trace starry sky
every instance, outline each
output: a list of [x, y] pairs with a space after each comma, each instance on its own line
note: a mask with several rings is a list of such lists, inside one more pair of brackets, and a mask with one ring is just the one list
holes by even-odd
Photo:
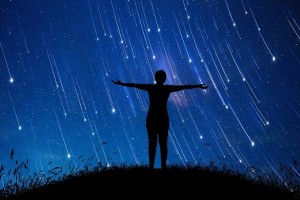
[[[170, 119], [168, 164], [197, 164], [204, 165], [225, 163], [239, 169], [247, 169], [254, 166], [265, 171], [269, 170], [282, 178], [278, 165], [283, 164], [292, 167], [293, 171], [299, 175], [299, 168], [294, 161], [298, 161], [300, 157], [299, 147], [300, 143], [300, 1], [264, 0], [213, 0], [209, 1], [177, 0], [117, 0], [86, 0], [45, 1], [39, 0], [18, 1], [1, 0], [0, 9], [0, 163], [11, 167], [10, 154], [14, 148], [15, 159], [22, 160], [28, 159], [33, 171], [47, 170], [47, 163], [52, 162], [57, 166], [71, 162], [78, 166], [78, 156], [93, 157], [94, 163], [100, 162], [105, 166], [118, 165], [122, 163], [141, 165], [148, 164], [148, 147], [145, 123], [148, 106], [148, 97], [147, 92], [115, 85], [110, 81], [118, 79], [124, 82], [143, 83], [154, 83], [154, 73], [161, 68], [167, 72], [167, 84], [195, 84], [204, 83], [210, 87], [206, 90], [196, 89], [179, 92], [171, 95], [168, 102], [168, 108]], [[155, 165], [160, 166], [159, 146]]]

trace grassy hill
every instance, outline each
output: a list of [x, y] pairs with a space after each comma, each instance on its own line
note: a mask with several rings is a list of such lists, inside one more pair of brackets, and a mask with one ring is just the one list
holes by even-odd
[[299, 188], [292, 192], [278, 183], [274, 182], [268, 184], [261, 180], [254, 180], [242, 174], [228, 170], [218, 170], [212, 167], [190, 166], [191, 167], [171, 166], [165, 170], [157, 169], [151, 170], [143, 166], [121, 166], [117, 167], [104, 168], [87, 172], [81, 172], [71, 175], [66, 176], [62, 179], [58, 181], [53, 181], [38, 187], [33, 187], [30, 189], [23, 189], [13, 194], [4, 194], [9, 196], [2, 199], [74, 199], [105, 199], [109, 198], [112, 199], [117, 198], [126, 199], [137, 198], [141, 199], [148, 198], [165, 198], [169, 199], [173, 198], [180, 199], [250, 199], [280, 199], [285, 200], [298, 199]]

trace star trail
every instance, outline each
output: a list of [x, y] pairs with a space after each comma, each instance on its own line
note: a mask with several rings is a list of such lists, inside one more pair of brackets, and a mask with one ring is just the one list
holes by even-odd
[[[168, 164], [191, 164], [208, 165], [212, 162], [218, 165], [226, 164], [239, 169], [248, 169], [254, 166], [264, 171], [272, 171], [279, 179], [284, 178], [279, 169], [281, 164], [288, 166], [298, 175], [300, 170], [296, 163], [300, 157], [300, 85], [299, 81], [300, 69], [300, 1], [220, 0], [203, 1], [189, 0], [120, 0], [116, 0], [15, 1], [1, 0], [0, 33], [0, 163], [8, 168], [13, 165], [8, 157], [13, 148], [17, 160], [29, 160], [32, 172], [48, 169], [47, 163], [52, 162], [56, 167], [71, 162], [78, 166], [78, 156], [95, 157], [93, 164], [100, 163], [107, 167], [124, 163], [139, 165], [148, 164], [148, 144], [145, 123], [148, 107], [148, 95], [144, 91], [115, 86], [111, 81], [118, 79], [124, 82], [141, 83], [154, 83], [154, 73], [161, 68], [168, 74], [166, 84], [205, 84], [210, 87], [206, 90], [187, 90], [171, 95], [168, 104], [170, 123], [168, 143]], [[160, 164], [159, 152], [156, 154], [156, 167]], [[2, 184], [7, 178], [2, 176]]]

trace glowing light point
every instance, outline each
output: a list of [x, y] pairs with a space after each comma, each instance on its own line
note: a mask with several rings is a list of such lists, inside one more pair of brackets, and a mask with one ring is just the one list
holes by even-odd
[[108, 35], [106, 34], [105, 32], [104, 36]]
[[152, 30], [149, 28], [146, 30], [149, 32]]
[[187, 18], [190, 19], [190, 16], [188, 14]]
[[189, 63], [192, 63], [192, 61], [193, 60], [189, 59]]
[[108, 162], [107, 165], [108, 169], [110, 166], [110, 164]]
[[125, 41], [121, 40], [121, 44], [125, 43], [123, 42]]
[[266, 125], [269, 125], [269, 121], [268, 122], [267, 120]]
[[200, 139], [203, 139], [203, 137], [204, 136], [200, 135]]
[[262, 29], [258, 28], [258, 32], [259, 31]]
[[189, 35], [187, 33], [186, 37], [189, 38]]
[[158, 28], [158, 32], [162, 31], [160, 30], [162, 29]]
[[242, 163], [242, 160], [239, 160], [240, 163]]
[[233, 24], [234, 28], [236, 25], [235, 21]]
[[93, 131], [92, 133], [93, 137], [95, 135]]
[[115, 108], [112, 108], [112, 113], [115, 113], [116, 112]]
[[22, 130], [22, 127], [20, 126], [17, 128], [20, 130]]
[[12, 83], [14, 82], [14, 80], [11, 76], [9, 82]]
[[273, 61], [277, 60], [276, 59], [273, 55], [272, 60]]
[[59, 85], [56, 85], [56, 88], [59, 88]]
[[66, 156], [69, 158], [72, 156], [69, 154]]
[[245, 77], [244, 79], [243, 77], [243, 81], [246, 81]]
[[97, 36], [96, 40], [99, 41], [99, 38]]
[[246, 14], [248, 14], [247, 10], [245, 13]]
[[85, 123], [87, 120], [85, 117], [84, 119]]
[[255, 144], [252, 140], [251, 145], [252, 146], [256, 145]]
[[227, 110], [229, 108], [227, 104], [225, 107]]
[[95, 111], [95, 114], [99, 113], [97, 112], [99, 111]]
[[204, 61], [202, 58], [201, 60], [202, 64]]
[[154, 55], [151, 57], [154, 59], [156, 59], [156, 56]]
[[67, 116], [67, 113], [64, 113], [64, 116]]

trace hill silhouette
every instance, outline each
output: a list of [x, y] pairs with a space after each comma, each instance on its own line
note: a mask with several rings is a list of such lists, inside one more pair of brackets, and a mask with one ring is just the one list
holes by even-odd
[[274, 182], [270, 184], [265, 183], [261, 180], [254, 180], [240, 173], [229, 170], [219, 170], [213, 167], [189, 166], [191, 167], [175, 166], [170, 166], [163, 170], [159, 169], [151, 170], [144, 166], [114, 166], [109, 168], [104, 167], [99, 170], [95, 170], [90, 172], [78, 173], [75, 175], [68, 175], [62, 180], [52, 182], [39, 187], [20, 191], [13, 195], [9, 195], [2, 199], [70, 199], [74, 198], [79, 199], [90, 199], [119, 198], [123, 199], [132, 198], [169, 198], [181, 198], [188, 199], [192, 198], [203, 199], [275, 199], [280, 199], [287, 200], [298, 199], [297, 192], [292, 192], [286, 188]]

